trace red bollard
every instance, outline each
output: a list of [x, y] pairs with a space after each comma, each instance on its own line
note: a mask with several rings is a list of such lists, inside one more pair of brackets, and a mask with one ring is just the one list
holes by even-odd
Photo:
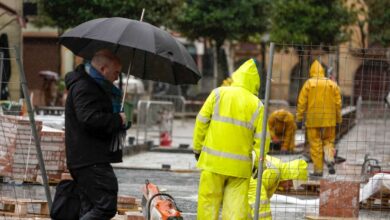
[[160, 146], [166, 147], [170, 147], [172, 142], [172, 140], [169, 133], [170, 132], [164, 131], [160, 133]]

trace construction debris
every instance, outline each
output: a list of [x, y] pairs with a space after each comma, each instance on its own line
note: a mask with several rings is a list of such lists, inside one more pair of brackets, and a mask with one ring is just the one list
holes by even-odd
[[385, 209], [390, 210], [390, 174], [384, 173], [378, 173], [369, 179], [368, 183], [364, 186], [360, 192], [360, 196], [361, 208], [365, 209], [376, 210], [383, 210]]
[[[13, 180], [17, 180], [25, 182], [37, 182], [37, 178], [40, 174], [37, 155], [35, 147], [35, 143], [30, 125], [30, 121], [24, 117], [14, 116], [0, 115], [0, 176], [7, 177], [12, 177]], [[41, 147], [46, 170], [49, 179], [53, 182], [57, 182], [61, 179], [61, 174], [65, 169], [65, 149], [64, 132], [56, 129], [52, 129], [42, 125], [42, 122], [36, 120], [36, 126], [41, 139]]]

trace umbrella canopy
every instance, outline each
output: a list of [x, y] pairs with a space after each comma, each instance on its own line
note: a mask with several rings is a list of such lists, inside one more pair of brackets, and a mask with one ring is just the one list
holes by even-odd
[[87, 59], [91, 59], [94, 53], [102, 49], [109, 49], [121, 59], [123, 67], [122, 71], [126, 72], [131, 62], [131, 67], [130, 74], [139, 78], [175, 84], [196, 84], [201, 76], [194, 61], [184, 46], [165, 31], [147, 23], [129, 19], [115, 17], [113, 18], [102, 18], [91, 20], [81, 24], [64, 34], [60, 38], [60, 43], [69, 49], [75, 54]]

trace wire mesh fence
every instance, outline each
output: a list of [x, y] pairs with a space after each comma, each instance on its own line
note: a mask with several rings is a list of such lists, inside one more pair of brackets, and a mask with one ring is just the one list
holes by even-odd
[[[25, 97], [30, 98], [26, 80], [23, 69], [19, 48], [0, 48], [0, 73], [1, 79], [0, 88], [2, 99], [0, 103], [0, 173], [1, 179], [0, 190], [0, 219], [16, 219], [34, 215], [43, 216], [47, 216], [51, 202], [51, 191], [48, 185], [48, 178], [53, 179], [58, 179], [61, 174], [65, 169], [64, 136], [62, 131], [47, 129], [42, 123], [42, 121], [35, 121], [34, 115], [32, 111], [30, 99], [25, 99]], [[20, 99], [10, 98], [10, 91], [15, 89], [20, 91]], [[42, 182], [43, 183], [34, 190], [28, 184]], [[10, 66], [17, 69], [11, 78]]]
[[[322, 176], [309, 176], [306, 181], [292, 178], [292, 186], [282, 186], [279, 180], [272, 184], [273, 192], [269, 194], [269, 203], [273, 219], [302, 219], [307, 218], [316, 219], [327, 218], [390, 219], [390, 141], [389, 104], [386, 100], [390, 91], [390, 60], [385, 49], [355, 49], [346, 47], [305, 45], [276, 44], [276, 50], [273, 56], [271, 90], [269, 104], [269, 120], [276, 111], [283, 109], [292, 114], [292, 123], [296, 126], [297, 112], [300, 94], [310, 76], [310, 67], [316, 59], [323, 68], [325, 84], [335, 83], [340, 92], [342, 121], [334, 125], [334, 162], [335, 174], [329, 174], [329, 168], [323, 156], [319, 156], [323, 165]], [[20, 115], [27, 112], [25, 101], [2, 100], [1, 104], [0, 121], [0, 175], [2, 179], [0, 186], [0, 209], [4, 211], [16, 202], [11, 199], [20, 201], [20, 207], [26, 207], [28, 213], [44, 213], [46, 209], [38, 200], [46, 201], [43, 186], [30, 185], [26, 183], [42, 181], [38, 155], [36, 149], [30, 118]], [[65, 147], [63, 130], [63, 119], [59, 116], [44, 116], [37, 115], [35, 125], [38, 132], [43, 159], [49, 180], [59, 179], [61, 174], [65, 169]], [[286, 139], [286, 126], [282, 125], [282, 131], [271, 146], [269, 155], [286, 163], [296, 159], [313, 160], [313, 145], [312, 134], [308, 134], [313, 127], [307, 125], [309, 114], [305, 111], [303, 119], [303, 126], [296, 129], [292, 148], [283, 149], [283, 143]], [[164, 109], [173, 112], [174, 106], [170, 104], [163, 108], [154, 108], [152, 112], [147, 111], [145, 103], [145, 109], [137, 112], [143, 113], [136, 122], [144, 121], [145, 127], [139, 127], [144, 133], [153, 131], [145, 125], [155, 125], [161, 123]], [[325, 90], [321, 93], [312, 92], [315, 96], [308, 96], [307, 105], [315, 105], [335, 96], [331, 91]], [[0, 91], [4, 90], [5, 86], [16, 88], [21, 86], [20, 80], [6, 80], [2, 78]], [[4, 71], [4, 60], [17, 60], [14, 49], [9, 49], [10, 58], [0, 57], [0, 71]], [[332, 115], [323, 114], [323, 118], [317, 116], [316, 120], [331, 121]], [[310, 174], [315, 171], [314, 163], [309, 161], [307, 170]], [[15, 218], [28, 215], [24, 212], [13, 212]], [[318, 76], [310, 86], [315, 87], [319, 85]], [[47, 124], [55, 124], [59, 130], [46, 127]], [[171, 132], [172, 126], [170, 121], [165, 129]], [[155, 138], [159, 139], [160, 129], [156, 128], [159, 133]], [[168, 113], [168, 121], [173, 117]], [[0, 213], [0, 217], [8, 218]], [[323, 132], [319, 137], [324, 138]], [[288, 180], [284, 176], [281, 180]]]
[[[270, 92], [268, 124], [274, 137], [270, 149], [269, 155], [287, 162], [302, 158], [309, 163], [307, 169], [310, 174], [307, 181], [294, 181], [293, 187], [282, 187], [283, 177], [279, 176], [279, 180], [274, 183], [275, 193], [270, 199], [273, 219], [329, 219], [336, 218], [385, 219], [390, 217], [389, 201], [390, 197], [390, 173], [389, 110], [386, 98], [390, 91], [390, 58], [385, 49], [358, 49], [339, 46], [275, 44], [275, 52], [273, 56], [272, 76]], [[289, 129], [295, 130], [295, 145], [291, 151], [283, 143], [288, 141]], [[340, 92], [341, 101], [338, 105], [336, 90]], [[294, 119], [287, 120], [289, 112]], [[342, 115], [342, 120], [337, 120], [338, 114]], [[316, 60], [321, 66], [312, 65]], [[303, 116], [303, 124], [295, 122], [300, 121]], [[288, 113], [280, 113], [284, 108]], [[340, 104], [340, 113], [336, 111]], [[332, 166], [336, 174], [332, 174]], [[289, 127], [288, 123], [296, 124]]]

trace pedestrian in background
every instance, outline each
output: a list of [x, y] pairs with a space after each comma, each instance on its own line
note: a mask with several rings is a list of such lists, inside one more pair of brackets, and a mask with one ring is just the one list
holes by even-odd
[[336, 83], [325, 76], [325, 71], [321, 64], [316, 59], [312, 64], [310, 70], [310, 79], [307, 80], [301, 89], [298, 100], [296, 117], [298, 128], [302, 127], [302, 122], [305, 116], [305, 125], [308, 139], [310, 146], [310, 154], [314, 167], [314, 171], [310, 176], [317, 177], [323, 177], [323, 165], [324, 159], [328, 168], [329, 174], [335, 174], [334, 162], [335, 151], [334, 144], [336, 132], [336, 123], [340, 124], [342, 122], [341, 109], [341, 102], [340, 89]]
[[[249, 178], [251, 177], [252, 169], [252, 150], [256, 151], [255, 162], [256, 167], [258, 162], [260, 140], [262, 129], [262, 121], [264, 108], [262, 103], [257, 96], [260, 85], [259, 73], [257, 64], [254, 59], [250, 59], [240, 66], [232, 75], [232, 82], [231, 86], [222, 86], [213, 90], [206, 100], [199, 113], [196, 119], [194, 131], [193, 149], [197, 160], [197, 167], [202, 170], [199, 184], [197, 218], [200, 219], [206, 219], [217, 220], [219, 216], [219, 211], [222, 204], [222, 219], [230, 220], [247, 219], [248, 197]], [[268, 153], [269, 137], [267, 137], [266, 144], [267, 148], [264, 153]]]
[[96, 52], [92, 60], [89, 68], [82, 64], [77, 67], [74, 71], [66, 75], [66, 85], [68, 92], [65, 109], [65, 133], [67, 166], [73, 179], [80, 193], [81, 206], [80, 215], [80, 219], [100, 219], [98, 220], [110, 219], [116, 214], [117, 208], [117, 204], [118, 182], [112, 167], [110, 163], [122, 162], [122, 150], [112, 145], [116, 143], [114, 140], [118, 133], [128, 128], [125, 114], [117, 111], [121, 94], [120, 90], [112, 84], [119, 76], [121, 69], [121, 64], [119, 58], [106, 49]]
[[273, 112], [270, 116], [268, 120], [268, 124], [270, 132], [272, 143], [271, 141], [271, 146], [280, 145], [280, 151], [283, 153], [293, 153], [295, 146], [295, 135], [297, 127], [294, 119], [294, 115], [288, 111], [284, 109], [280, 109]]

